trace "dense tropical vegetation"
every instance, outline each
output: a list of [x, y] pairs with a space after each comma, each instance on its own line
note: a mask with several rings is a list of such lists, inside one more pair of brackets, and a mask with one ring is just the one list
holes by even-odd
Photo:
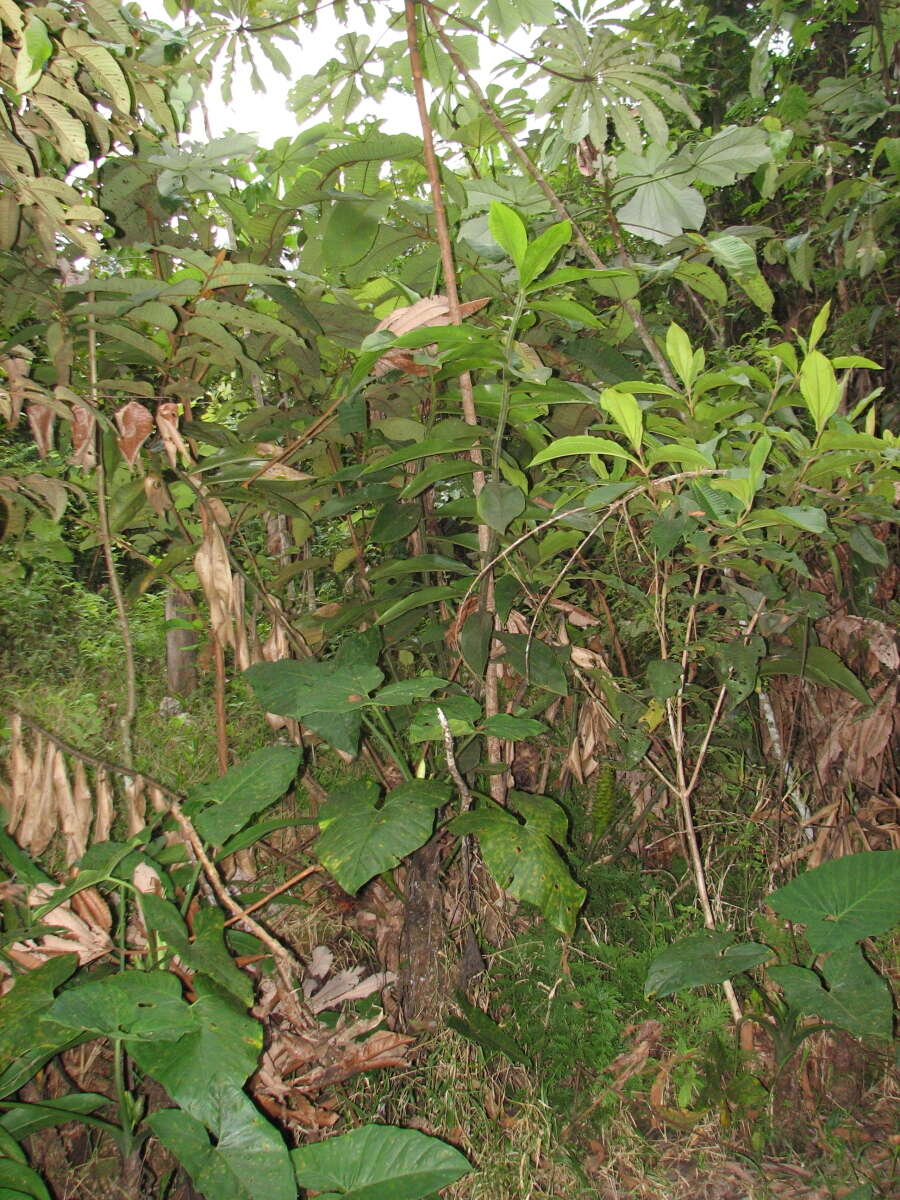
[[[879, 0], [652, 3], [636, 9], [538, 0], [334, 5], [347, 27], [328, 63], [301, 77], [318, 12], [283, 0], [167, 0], [168, 22], [107, 0], [0, 0], [0, 445], [3, 773], [0, 777], [0, 1194], [276, 1200], [322, 1197], [890, 1196], [896, 1188], [894, 1001], [900, 892], [897, 760], [896, 398], [900, 12]], [[289, 75], [299, 132], [266, 148], [243, 132], [199, 140], [214, 70], [227, 96], [239, 70]], [[386, 133], [370, 111], [397, 94], [418, 114], [417, 133]]]

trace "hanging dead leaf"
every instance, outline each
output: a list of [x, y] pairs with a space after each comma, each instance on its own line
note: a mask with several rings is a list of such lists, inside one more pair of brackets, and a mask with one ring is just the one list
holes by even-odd
[[171, 508], [172, 504], [165, 486], [161, 478], [154, 474], [148, 474], [144, 479], [143, 484], [145, 496], [150, 506], [156, 514], [160, 515]]
[[234, 644], [235, 639], [233, 617], [233, 592], [232, 573], [225, 544], [219, 526], [212, 522], [207, 522], [204, 537], [195, 555], [194, 563], [196, 572], [204, 591], [209, 609], [213, 634], [223, 646]]
[[136, 776], [125, 785], [126, 815], [126, 823], [127, 835], [131, 837], [140, 832], [146, 825], [145, 815], [146, 809], [145, 780], [140, 776]]
[[[377, 325], [375, 332], [384, 331], [392, 332], [398, 337], [419, 328], [445, 326], [451, 323], [449, 299], [442, 294], [423, 298], [413, 304], [397, 308]], [[424, 364], [416, 363], [409, 351], [401, 349], [387, 351], [373, 366], [373, 375], [380, 377], [392, 370], [399, 369], [414, 375], [426, 375], [431, 369]], [[464, 319], [478, 311], [488, 303], [490, 298], [486, 297], [459, 305], [460, 317]]]
[[629, 1080], [644, 1070], [651, 1056], [656, 1053], [662, 1039], [662, 1024], [655, 1020], [648, 1020], [637, 1026], [627, 1026], [623, 1031], [623, 1037], [632, 1040], [632, 1047], [612, 1060], [605, 1069], [614, 1076], [613, 1090], [620, 1093]]
[[27, 408], [27, 415], [32, 431], [39, 456], [43, 459], [47, 458], [53, 447], [53, 432], [55, 421], [55, 413], [49, 406], [39, 403], [30, 403]]
[[576, 164], [580, 174], [587, 178], [594, 178], [597, 173], [597, 166], [599, 157], [596, 149], [590, 138], [585, 137], [576, 145]]
[[94, 469], [96, 463], [96, 440], [95, 436], [96, 420], [94, 413], [89, 409], [81, 405], [74, 405], [72, 409], [72, 453], [69, 459], [70, 465], [86, 470]]
[[56, 747], [39, 738], [36, 743], [35, 754], [31, 767], [28, 793], [18, 836], [19, 844], [37, 856], [44, 851], [52, 838], [56, 828], [53, 773]]
[[139, 863], [135, 868], [133, 875], [133, 883], [136, 890], [144, 894], [152, 894], [162, 897], [164, 893], [161, 877], [154, 867], [148, 863]]
[[234, 575], [232, 579], [232, 587], [231, 608], [234, 626], [234, 660], [238, 670], [245, 671], [251, 664], [249, 638], [245, 608], [245, 584], [243, 576]]
[[165, 795], [159, 787], [155, 785], [148, 785], [148, 794], [152, 808], [157, 812], [164, 812], [168, 810], [169, 804]]
[[153, 417], [147, 408], [137, 401], [130, 401], [116, 412], [115, 418], [120, 435], [117, 439], [117, 444], [129, 468], [133, 468], [141, 448], [153, 429]]
[[189, 467], [192, 462], [191, 453], [179, 430], [179, 407], [176, 403], [166, 402], [158, 406], [156, 416], [157, 427], [163, 443], [163, 447], [171, 467], [175, 471], [178, 466], [178, 456], [180, 453], [184, 467]]
[[65, 840], [65, 856], [67, 865], [71, 865], [85, 853], [90, 829], [91, 811], [89, 802], [86, 811], [83, 804], [76, 805], [74, 792], [71, 784], [63, 755], [57, 749], [53, 770], [54, 790], [60, 830]]
[[10, 427], [14, 427], [18, 423], [27, 393], [27, 385], [34, 353], [23, 345], [12, 346], [6, 354], [0, 355], [0, 368], [6, 372], [8, 404], [4, 406], [4, 414]]
[[106, 770], [101, 767], [96, 772], [94, 792], [95, 802], [95, 818], [92, 839], [93, 844], [109, 841], [114, 815], [114, 796], [111, 784]]

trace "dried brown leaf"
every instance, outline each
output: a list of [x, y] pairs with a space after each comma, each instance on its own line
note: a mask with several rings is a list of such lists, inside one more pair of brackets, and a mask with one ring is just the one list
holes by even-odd
[[145, 476], [143, 483], [145, 496], [150, 506], [158, 516], [173, 507], [166, 488], [160, 476], [151, 473]]
[[53, 446], [53, 432], [56, 416], [53, 410], [47, 405], [39, 403], [30, 403], [27, 408], [27, 417], [30, 424], [39, 456], [43, 459], [47, 458]]
[[222, 645], [234, 645], [233, 598], [232, 573], [225, 544], [219, 525], [208, 521], [204, 537], [195, 555], [195, 570], [203, 588], [210, 611], [211, 626], [214, 635]]
[[178, 466], [178, 456], [181, 455], [183, 466], [188, 467], [193, 463], [191, 453], [179, 430], [179, 407], [176, 403], [166, 402], [160, 404], [157, 409], [156, 418], [157, 427], [163, 443], [163, 447], [171, 467], [175, 471]]
[[126, 815], [126, 825], [128, 837], [132, 837], [143, 829], [146, 824], [145, 814], [146, 810], [145, 782], [142, 776], [136, 776], [125, 785]]
[[53, 770], [54, 789], [60, 832], [64, 835], [66, 864], [70, 865], [83, 855], [87, 846], [91, 817], [90, 804], [85, 811], [84, 805], [76, 805], [74, 793], [62, 753], [57, 750]]
[[113, 789], [106, 770], [101, 767], [96, 772], [94, 791], [95, 801], [95, 818], [92, 839], [93, 844], [109, 841], [110, 834], [115, 813]]
[[29, 775], [29, 765], [24, 743], [21, 717], [16, 712], [10, 716], [10, 748], [7, 762], [10, 782], [7, 829], [10, 834], [14, 834], [21, 818], [25, 804]]
[[115, 418], [120, 435], [117, 439], [117, 444], [129, 468], [133, 468], [141, 448], [153, 429], [153, 417], [147, 408], [138, 401], [130, 401], [116, 412]]
[[9, 352], [0, 356], [0, 368], [6, 372], [8, 388], [9, 406], [6, 415], [9, 426], [13, 427], [18, 423], [27, 393], [27, 383], [33, 358], [33, 352], [25, 347], [17, 345], [10, 348]]
[[94, 413], [89, 409], [79, 404], [72, 407], [72, 453], [69, 459], [70, 465], [86, 470], [94, 469], [96, 463], [96, 441], [95, 437], [96, 419]]
[[[398, 307], [377, 325], [375, 332], [388, 331], [399, 337], [418, 328], [445, 326], [451, 323], [449, 299], [442, 294], [423, 298], [411, 305]], [[377, 378], [394, 369], [400, 369], [415, 375], [423, 375], [429, 373], [429, 367], [416, 363], [409, 351], [398, 349], [388, 351], [374, 364], [373, 373]], [[489, 296], [459, 305], [460, 315], [463, 319], [477, 312], [489, 302]]]

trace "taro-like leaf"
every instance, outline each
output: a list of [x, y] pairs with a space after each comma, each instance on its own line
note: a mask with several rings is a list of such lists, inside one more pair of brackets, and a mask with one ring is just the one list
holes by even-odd
[[73, 974], [79, 963], [75, 954], [64, 954], [52, 958], [37, 968], [19, 977], [9, 992], [0, 999], [0, 1097], [4, 1097], [17, 1090], [35, 1074], [47, 1061], [66, 1047], [89, 1039], [92, 1035], [82, 1030], [76, 1033], [70, 1028], [48, 1019], [47, 1015], [54, 1002], [54, 991]]
[[772, 966], [768, 975], [783, 989], [788, 1006], [804, 1014], [813, 1014], [859, 1037], [889, 1041], [892, 1034], [892, 998], [887, 983], [865, 959], [859, 947], [851, 946], [830, 954], [822, 967], [822, 977], [812, 970], [792, 965]]
[[[205, 1121], [207, 1130], [192, 1112], [169, 1109], [151, 1115], [147, 1122], [166, 1147], [177, 1157], [207, 1200], [296, 1200], [296, 1188], [288, 1149], [278, 1129], [262, 1115], [237, 1085], [212, 1085], [210, 1092], [215, 1111], [211, 1120]], [[202, 1082], [203, 1070], [198, 1072], [198, 1082]]]
[[138, 896], [147, 929], [153, 931], [158, 941], [165, 944], [177, 955], [188, 970], [201, 973], [212, 979], [247, 1007], [253, 1003], [252, 986], [249, 977], [239, 970], [227, 949], [224, 939], [224, 918], [219, 908], [203, 907], [195, 914], [192, 937], [175, 905], [151, 891]]
[[87, 1124], [92, 1124], [109, 1132], [116, 1128], [109, 1123], [98, 1118], [91, 1119], [91, 1115], [98, 1109], [107, 1107], [110, 1103], [109, 1098], [103, 1094], [75, 1092], [44, 1103], [18, 1102], [10, 1106], [0, 1118], [0, 1127], [19, 1141], [44, 1129], [67, 1123], [75, 1119]]
[[665, 997], [683, 988], [721, 983], [766, 961], [773, 954], [767, 946], [752, 942], [735, 944], [734, 934], [703, 930], [669, 946], [651, 962], [645, 985], [646, 996]]
[[407, 738], [412, 743], [424, 741], [443, 741], [443, 728], [437, 713], [438, 706], [445, 715], [452, 734], [456, 736], [472, 734], [475, 730], [475, 724], [482, 715], [481, 705], [473, 698], [466, 696], [450, 696], [441, 700], [439, 705], [435, 703], [420, 705], [407, 731]]
[[413, 1130], [381, 1125], [367, 1125], [340, 1136], [298, 1148], [291, 1153], [298, 1184], [304, 1188], [349, 1200], [422, 1200], [449, 1186], [471, 1169], [469, 1162], [460, 1152], [440, 1140]]
[[585, 890], [576, 883], [548, 837], [531, 823], [521, 824], [509, 813], [498, 809], [480, 809], [463, 814], [450, 823], [451, 830], [461, 835], [475, 833], [486, 866], [498, 884], [512, 896], [524, 900], [538, 908], [552, 927], [567, 935], [573, 931], [577, 914], [585, 899]]
[[900, 919], [900, 850], [865, 851], [828, 861], [798, 877], [769, 896], [768, 902], [782, 918], [804, 924], [811, 948], [816, 953], [846, 948], [858, 941], [890, 930]]
[[123, 973], [73, 987], [59, 995], [47, 1015], [58, 1024], [79, 1032], [90, 1031], [97, 1035], [124, 1039], [129, 1041], [174, 1042], [192, 1030], [195, 1024], [190, 1009], [182, 999], [180, 981], [167, 971], [127, 971]]
[[378, 785], [371, 781], [361, 781], [333, 791], [319, 809], [319, 823], [322, 831], [316, 843], [316, 854], [322, 864], [345, 891], [354, 894], [370, 879], [398, 865], [400, 860], [427, 842], [434, 828], [435, 810], [447, 802], [450, 789], [434, 781], [414, 780], [392, 789], [383, 800]]
[[265, 711], [302, 721], [312, 714], [331, 712], [346, 713], [359, 710], [369, 703], [369, 694], [384, 678], [378, 666], [364, 664], [341, 665], [328, 661], [299, 661], [284, 659], [273, 663], [262, 662], [250, 667], [244, 674]]
[[254, 752], [240, 765], [229, 769], [223, 776], [194, 790], [191, 795], [191, 805], [205, 805], [204, 810], [195, 819], [196, 828], [206, 840], [220, 846], [262, 809], [274, 803], [286, 792], [296, 774], [300, 759], [300, 750], [292, 746], [269, 746]]

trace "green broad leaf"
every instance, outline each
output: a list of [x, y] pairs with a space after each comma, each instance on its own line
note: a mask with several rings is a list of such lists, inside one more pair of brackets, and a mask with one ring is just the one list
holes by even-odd
[[604, 328], [604, 324], [597, 315], [579, 302], [563, 298], [542, 298], [533, 300], [531, 306], [537, 310], [561, 317], [574, 324], [591, 328], [600, 329]]
[[22, 94], [31, 90], [41, 77], [43, 70], [53, 53], [53, 45], [46, 26], [34, 13], [30, 13], [22, 36], [21, 45], [17, 56], [13, 80], [13, 85], [18, 93]]
[[893, 1002], [888, 984], [865, 959], [859, 947], [853, 946], [832, 952], [821, 967], [821, 975], [814, 970], [792, 965], [777, 965], [769, 969], [769, 975], [782, 989], [789, 1007], [801, 1013], [814, 1015], [859, 1037], [889, 1042], [892, 1037]]
[[720, 306], [724, 306], [727, 302], [728, 296], [727, 287], [717, 273], [706, 265], [694, 262], [682, 262], [675, 270], [674, 277], [684, 283], [690, 288], [704, 298]]
[[657, 660], [649, 661], [646, 668], [648, 685], [655, 699], [661, 703], [674, 696], [680, 686], [682, 675], [682, 669], [680, 663], [674, 660]]
[[128, 971], [72, 987], [59, 995], [47, 1015], [58, 1024], [77, 1031], [126, 1040], [130, 1043], [145, 1041], [157, 1043], [177, 1041], [195, 1027], [191, 1011], [182, 998], [180, 981], [168, 971]]
[[893, 1038], [893, 999], [887, 982], [867, 961], [859, 947], [854, 946], [833, 952], [821, 967], [821, 977], [814, 971], [788, 965], [770, 968], [770, 976], [783, 988], [788, 1006], [804, 1013], [812, 1013], [858, 1037], [888, 1042]]
[[799, 384], [801, 394], [815, 425], [817, 433], [821, 433], [826, 424], [839, 408], [841, 393], [831, 362], [818, 351], [813, 351], [806, 356], [800, 369]]
[[153, 1133], [181, 1165], [190, 1177], [195, 1189], [208, 1200], [253, 1200], [253, 1194], [240, 1181], [228, 1157], [213, 1144], [205, 1126], [188, 1113], [177, 1109], [167, 1109], [152, 1113], [146, 1120]]
[[738, 237], [728, 234], [707, 239], [707, 247], [715, 260], [732, 277], [754, 275], [757, 271], [757, 263], [755, 251], [749, 243]]
[[[95, 1093], [73, 1093], [45, 1103], [17, 1102], [0, 1116], [0, 1127], [18, 1141], [46, 1129], [75, 1120], [84, 1121], [99, 1109], [111, 1105], [108, 1096]], [[105, 1121], [96, 1118], [96, 1122], [86, 1122], [109, 1132], [115, 1132], [116, 1127]]]
[[582, 268], [564, 267], [533, 283], [529, 289], [531, 293], [548, 288], [599, 277], [607, 277], [630, 276], [634, 273], [623, 268], [613, 268], [603, 271], [598, 271], [592, 268]]
[[458, 1150], [435, 1138], [429, 1137], [417, 1131], [382, 1125], [367, 1125], [342, 1135], [295, 1149], [291, 1153], [297, 1184], [302, 1188], [349, 1200], [424, 1200], [451, 1185], [472, 1169], [468, 1161]]
[[249, 977], [238, 969], [225, 944], [223, 914], [218, 908], [206, 907], [199, 909], [194, 918], [192, 936], [188, 931], [179, 911], [174, 904], [152, 893], [141, 893], [138, 898], [147, 928], [153, 931], [159, 943], [163, 943], [177, 954], [186, 969], [206, 975], [247, 1008], [253, 1003], [253, 989]]
[[609, 439], [583, 435], [577, 435], [557, 439], [538, 453], [528, 465], [529, 469], [542, 463], [563, 457], [582, 456], [597, 454], [623, 459], [636, 464], [637, 460], [627, 451]]
[[728, 126], [699, 144], [689, 148], [687, 155], [693, 165], [692, 180], [712, 186], [724, 186], [734, 184], [739, 177], [751, 174], [760, 166], [772, 160], [772, 153], [765, 130], [758, 127], [742, 127]]
[[627, 438], [635, 452], [639, 452], [643, 438], [643, 413], [633, 394], [608, 387], [601, 392], [600, 401], [603, 408], [611, 415]]
[[225, 775], [194, 790], [191, 794], [191, 805], [208, 806], [194, 818], [197, 829], [205, 840], [216, 845], [221, 845], [246, 825], [258, 812], [279, 800], [289, 788], [296, 775], [300, 762], [300, 749], [292, 746], [269, 746], [253, 752], [243, 764], [230, 768]]
[[849, 693], [862, 705], [869, 707], [873, 705], [868, 693], [854, 673], [850, 671], [833, 651], [818, 645], [809, 645], [804, 652], [794, 651], [772, 655], [761, 664], [760, 673], [765, 676], [780, 675], [795, 675], [805, 677], [822, 686], [839, 688]]
[[622, 302], [632, 299], [640, 292], [640, 278], [635, 270], [623, 268], [609, 268], [605, 270], [593, 272], [588, 282], [590, 289], [597, 295]]
[[384, 457], [376, 458], [360, 470], [359, 475], [365, 475], [378, 471], [383, 471], [413, 461], [439, 454], [456, 455], [469, 448], [478, 440], [479, 434], [477, 430], [465, 431], [455, 428], [442, 435], [435, 435], [416, 444], [390, 453]]
[[423, 845], [433, 833], [436, 810], [446, 803], [449, 797], [449, 788], [434, 781], [414, 780], [393, 789], [382, 799], [378, 785], [370, 781], [362, 781], [333, 791], [319, 809], [320, 835], [315, 846], [317, 858], [342, 888], [353, 895], [372, 878], [396, 867], [404, 857]]
[[495, 624], [494, 613], [479, 609], [471, 613], [463, 623], [458, 636], [458, 645], [461, 656], [472, 674], [479, 678], [483, 677], [490, 651]]
[[399, 493], [399, 499], [409, 499], [414, 498], [438, 482], [457, 477], [474, 474], [477, 468], [470, 460], [457, 460], [451, 461], [439, 461], [429, 464], [415, 474]]
[[808, 337], [807, 344], [808, 353], [814, 351], [825, 332], [829, 321], [831, 304], [829, 299], [823, 306], [817, 314], [812, 323]]
[[689, 387], [693, 380], [693, 350], [687, 334], [677, 323], [670, 323], [666, 337], [666, 354], [685, 386]]
[[768, 901], [780, 916], [805, 925], [810, 946], [817, 953], [846, 948], [863, 939], [887, 932], [900, 920], [900, 850], [866, 851], [830, 860], [803, 874], [769, 896]]
[[489, 481], [483, 487], [477, 498], [477, 508], [480, 519], [491, 528], [502, 535], [510, 523], [524, 512], [526, 505], [526, 497], [522, 490], [508, 483]]
[[374, 695], [373, 703], [380, 707], [403, 706], [428, 698], [436, 691], [451, 686], [449, 681], [438, 677], [425, 675], [415, 679], [401, 680], [387, 685]]
[[489, 229], [492, 237], [511, 259], [521, 274], [528, 245], [525, 225], [515, 211], [500, 201], [491, 201], [489, 213]]
[[571, 223], [567, 220], [553, 225], [527, 246], [520, 268], [520, 285], [523, 290], [528, 290], [531, 284], [545, 271], [562, 247], [568, 243], [571, 237]]
[[560, 846], [564, 846], [567, 838], [569, 821], [565, 811], [558, 802], [547, 796], [515, 790], [510, 790], [508, 802], [509, 807], [520, 815], [528, 826], [549, 838]]
[[474, 574], [472, 567], [467, 563], [438, 554], [428, 554], [385, 563], [367, 572], [367, 576], [371, 582], [386, 578], [399, 577], [415, 573], [444, 572], [463, 575]]
[[215, 1108], [214, 1120], [202, 1123], [191, 1111], [165, 1110], [152, 1114], [147, 1121], [154, 1133], [185, 1167], [206, 1200], [296, 1200], [296, 1185], [288, 1149], [279, 1131], [256, 1108], [239, 1087], [212, 1085], [211, 1090]]
[[365, 707], [370, 701], [369, 694], [383, 681], [383, 674], [377, 666], [368, 664], [342, 665], [332, 661], [282, 659], [276, 662], [255, 664], [244, 673], [264, 711], [300, 720], [322, 713], [350, 713]]
[[0, 1197], [4, 1194], [14, 1200], [26, 1200], [31, 1197], [35, 1200], [52, 1200], [51, 1194], [38, 1173], [26, 1164], [3, 1156], [0, 1160]]
[[407, 537], [417, 528], [421, 515], [420, 506], [395, 500], [386, 503], [380, 508], [369, 530], [369, 539], [376, 544], [389, 544]]
[[548, 732], [547, 726], [533, 718], [520, 717], [504, 714], [496, 714], [485, 721], [480, 730], [487, 734], [509, 741], [523, 741], [538, 737]]
[[449, 696], [442, 699], [439, 704], [427, 704], [419, 707], [407, 731], [407, 738], [413, 744], [424, 741], [443, 741], [443, 728], [437, 713], [438, 706], [445, 715], [453, 737], [466, 736], [474, 733], [476, 724], [482, 716], [482, 709], [477, 701], [467, 696]]
[[730, 933], [706, 931], [694, 934], [671, 945], [651, 962], [645, 984], [645, 996], [662, 998], [687, 987], [718, 984], [760, 965], [772, 956], [772, 951], [764, 945], [752, 942], [735, 944], [735, 936]]
[[501, 1054], [511, 1062], [527, 1067], [531, 1067], [531, 1061], [513, 1037], [485, 1012], [470, 1003], [461, 991], [457, 991], [454, 999], [461, 1012], [460, 1018], [450, 1015], [445, 1018], [446, 1024], [461, 1036], [479, 1046], [490, 1055]]
[[338, 201], [334, 204], [324, 231], [322, 243], [323, 260], [329, 270], [339, 270], [359, 262], [373, 246], [381, 224], [372, 213], [372, 204], [364, 202]]
[[129, 1041], [128, 1051], [143, 1071], [156, 1079], [178, 1105], [212, 1128], [222, 1121], [221, 1096], [240, 1089], [256, 1068], [263, 1042], [261, 1025], [240, 1005], [220, 994], [203, 979], [194, 978], [198, 998], [191, 1006], [181, 1003], [190, 1016], [191, 1030], [175, 1041]]
[[761, 272], [755, 271], [748, 274], [740, 274], [734, 276], [735, 281], [755, 305], [763, 312], [771, 315], [774, 305], [774, 296], [769, 286]]
[[50, 958], [47, 962], [17, 978], [12, 988], [0, 1000], [0, 1098], [18, 1090], [48, 1061], [66, 1047], [91, 1039], [91, 1035], [83, 1031], [76, 1034], [69, 1028], [47, 1018], [54, 1001], [54, 991], [72, 976], [78, 965], [75, 954], [65, 954]]
[[773, 509], [759, 509], [752, 511], [742, 524], [743, 529], [751, 529], [778, 526], [786, 526], [795, 527], [820, 536], [829, 534], [827, 516], [824, 510], [808, 506], [783, 506]]
[[628, 231], [641, 238], [663, 246], [688, 229], [700, 229], [706, 215], [706, 205], [700, 193], [693, 187], [680, 185], [673, 180], [662, 177], [641, 182], [628, 202], [616, 210], [619, 221]]
[[663, 445], [655, 446], [648, 449], [645, 457], [646, 465], [650, 467], [663, 463], [674, 463], [688, 468], [703, 469], [715, 469], [715, 461], [707, 454], [694, 446], [683, 444], [670, 443]]
[[485, 865], [500, 887], [516, 898], [535, 905], [551, 926], [564, 934], [571, 934], [586, 893], [572, 878], [549, 838], [531, 825], [521, 824], [509, 813], [499, 809], [487, 810], [483, 809], [463, 814], [450, 823], [450, 830], [461, 835], [473, 832], [477, 837]]
[[434, 604], [438, 601], [455, 597], [459, 594], [459, 587], [451, 585], [440, 585], [421, 589], [406, 596], [401, 599], [390, 604], [377, 618], [376, 624], [380, 626], [387, 624], [408, 612], [418, 608]]
[[506, 647], [504, 658], [519, 674], [533, 685], [562, 696], [568, 695], [568, 684], [561, 657], [555, 650], [539, 639], [517, 634], [498, 633], [497, 637]]

